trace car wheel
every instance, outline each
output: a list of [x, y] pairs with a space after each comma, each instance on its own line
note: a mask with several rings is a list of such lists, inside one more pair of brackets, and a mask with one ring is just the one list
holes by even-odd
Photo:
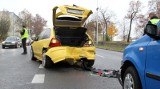
[[86, 70], [91, 70], [91, 69], [94, 64], [94, 60], [89, 60], [85, 59], [83, 60], [82, 61], [82, 67]]
[[16, 44], [11, 47], [16, 48], [17, 48], [17, 44]]
[[123, 89], [143, 89], [141, 87], [141, 83], [137, 72], [134, 67], [131, 66], [127, 68], [123, 77]]
[[53, 64], [52, 60], [47, 56], [45, 55], [46, 51], [47, 50], [43, 50], [42, 55], [42, 66], [46, 68], [51, 68]]
[[4, 47], [6, 46], [2, 45], [2, 49], [6, 48]]
[[36, 61], [36, 57], [35, 59], [34, 54], [32, 47], [31, 46], [30, 53], [30, 59]]
[[18, 42], [15, 46], [15, 48], [18, 48], [19, 47]]
[[22, 47], [22, 44], [20, 44], [20, 47]]
[[18, 44], [18, 48], [20, 48], [20, 44]]

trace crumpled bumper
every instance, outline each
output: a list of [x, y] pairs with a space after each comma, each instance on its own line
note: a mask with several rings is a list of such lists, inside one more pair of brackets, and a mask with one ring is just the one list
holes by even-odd
[[56, 63], [62, 61], [66, 59], [76, 60], [80, 60], [82, 58], [87, 58], [87, 60], [95, 60], [95, 47], [71, 47], [65, 46], [67, 47], [55, 47], [48, 49], [48, 52], [47, 50], [46, 55], [50, 57], [53, 62]]

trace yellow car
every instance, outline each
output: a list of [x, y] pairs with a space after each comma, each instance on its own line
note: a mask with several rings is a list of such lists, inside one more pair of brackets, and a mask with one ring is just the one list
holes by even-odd
[[35, 60], [35, 58], [41, 61], [42, 61], [42, 65], [46, 68], [50, 68], [52, 65], [61, 61], [66, 61], [71, 64], [74, 64], [79, 62], [82, 63], [84, 69], [89, 69], [93, 66], [95, 58], [95, 47], [93, 42], [90, 36], [86, 33], [87, 30], [83, 25], [86, 20], [92, 12], [93, 11], [77, 6], [70, 6], [67, 5], [63, 6], [57, 6], [53, 8], [53, 22], [54, 28], [52, 29], [44, 29], [36, 39], [32, 39], [34, 40], [31, 45], [31, 59], [34, 60]]

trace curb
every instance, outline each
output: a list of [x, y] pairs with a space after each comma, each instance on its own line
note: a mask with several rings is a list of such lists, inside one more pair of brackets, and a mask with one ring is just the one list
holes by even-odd
[[106, 50], [112, 51], [119, 52], [123, 53], [123, 51], [119, 51], [108, 49], [96, 47], [96, 48]]

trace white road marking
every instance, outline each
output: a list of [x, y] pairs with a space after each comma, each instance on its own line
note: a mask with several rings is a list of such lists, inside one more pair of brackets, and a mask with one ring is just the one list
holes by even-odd
[[31, 83], [44, 83], [45, 75], [46, 74], [35, 74], [35, 75]]
[[103, 56], [96, 54], [98, 56], [104, 58]]
[[41, 63], [39, 67], [40, 68], [44, 68]]

